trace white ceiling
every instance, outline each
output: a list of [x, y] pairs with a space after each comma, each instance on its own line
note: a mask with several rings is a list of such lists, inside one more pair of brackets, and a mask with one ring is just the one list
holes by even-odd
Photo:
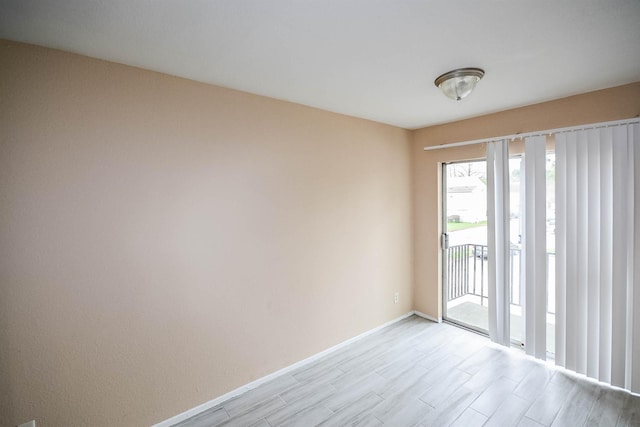
[[[417, 128], [633, 82], [640, 81], [640, 0], [315, 0], [0, 0], [0, 38], [47, 46], [342, 113], [408, 128]], [[432, 83], [443, 72], [466, 66], [485, 68], [486, 75], [472, 94], [460, 103], [445, 98]]]

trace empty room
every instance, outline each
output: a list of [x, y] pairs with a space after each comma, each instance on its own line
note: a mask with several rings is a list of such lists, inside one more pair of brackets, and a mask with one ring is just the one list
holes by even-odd
[[517, 427], [640, 426], [640, 2], [634, 0], [541, 1], [347, 0], [335, 1], [185, 0], [89, 1], [0, 0], [0, 427], [53, 427], [512, 426]]

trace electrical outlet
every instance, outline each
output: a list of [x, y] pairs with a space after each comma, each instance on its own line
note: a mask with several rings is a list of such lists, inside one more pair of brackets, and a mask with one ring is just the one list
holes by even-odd
[[395, 292], [394, 295], [394, 304], [397, 304], [399, 301], [399, 292]]
[[18, 426], [19, 427], [36, 427], [36, 423], [35, 420], [33, 420], [26, 423], [24, 423]]

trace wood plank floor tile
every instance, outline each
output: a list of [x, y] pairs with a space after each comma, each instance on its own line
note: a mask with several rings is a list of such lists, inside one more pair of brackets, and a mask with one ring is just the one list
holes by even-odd
[[575, 381], [561, 374], [560, 378], [552, 378], [547, 384], [542, 392], [530, 407], [526, 414], [527, 417], [545, 426], [550, 426], [574, 387]]
[[382, 427], [383, 423], [374, 416], [370, 414], [368, 414], [363, 417], [358, 419], [355, 421], [351, 422], [350, 427]]
[[640, 427], [640, 396], [634, 396], [630, 394], [627, 394], [623, 407], [622, 411], [619, 417], [616, 427]]
[[541, 364], [535, 364], [529, 372], [519, 384], [514, 391], [514, 394], [526, 400], [533, 402], [543, 391], [550, 380], [553, 372], [546, 366]]
[[516, 350], [498, 347], [479, 335], [445, 324], [438, 324], [413, 316], [368, 335], [342, 348], [180, 423], [173, 427], [253, 427], [314, 426], [407, 427], [411, 426], [456, 427], [492, 426], [509, 427], [640, 427], [640, 398], [623, 391], [600, 385], [518, 354]]
[[224, 408], [220, 407], [215, 407], [175, 425], [175, 427], [207, 427], [220, 424], [230, 418]]
[[478, 393], [471, 390], [465, 387], [461, 387], [444, 401], [443, 404], [428, 413], [421, 423], [421, 426], [426, 427], [434, 427], [447, 426], [454, 422], [469, 406], [478, 396]]
[[506, 349], [500, 351], [506, 359], [505, 366], [502, 373], [502, 376], [509, 378], [517, 382], [521, 382], [538, 363], [528, 359], [520, 355], [514, 355], [508, 354], [513, 352], [513, 350]]
[[266, 417], [286, 405], [286, 403], [278, 396], [276, 396], [253, 406], [245, 412], [235, 416], [224, 422], [219, 424], [213, 424], [209, 427], [223, 427], [250, 425], [261, 419]]
[[508, 362], [508, 357], [503, 351], [490, 347], [485, 347], [477, 352], [475, 355], [464, 360], [457, 368], [473, 375], [482, 371], [488, 366], [490, 366], [499, 362], [506, 367]]
[[447, 328], [439, 328], [438, 330], [434, 331], [427, 335], [422, 336], [421, 340], [416, 340], [412, 342], [413, 348], [421, 352], [426, 355], [439, 351], [441, 348], [445, 348], [444, 345], [451, 339], [448, 335]]
[[525, 416], [521, 420], [518, 424], [517, 427], [545, 427], [544, 425], [537, 422]]
[[449, 397], [457, 391], [469, 380], [470, 376], [468, 373], [458, 370], [454, 368], [450, 373], [446, 381], [439, 381], [434, 383], [427, 373], [424, 380], [434, 385], [428, 389], [418, 398], [433, 407], [439, 407], [442, 403], [447, 401]]
[[384, 399], [386, 399], [394, 395], [401, 393], [413, 394], [415, 396], [419, 396], [432, 386], [424, 380], [426, 376], [427, 372], [423, 367], [417, 366], [412, 366], [400, 375], [392, 380], [388, 381], [386, 386], [381, 390], [376, 393]]
[[374, 408], [372, 413], [379, 419], [386, 424], [397, 425], [413, 425], [419, 422], [427, 413], [431, 411], [432, 407], [417, 398], [424, 389], [426, 385], [418, 379], [405, 388], [399, 389], [394, 393], [390, 393], [389, 390], [384, 390], [385, 393], [379, 394], [384, 400]]
[[[393, 400], [389, 403], [386, 401], [382, 402], [374, 408], [374, 415], [386, 425], [395, 426], [414, 426], [427, 416], [429, 412], [433, 411], [433, 408], [422, 401], [411, 397], [403, 397], [405, 398]], [[384, 410], [379, 410], [384, 405]]]
[[243, 394], [226, 401], [223, 405], [230, 417], [246, 412], [252, 407], [275, 396], [281, 392], [300, 383], [290, 375], [283, 375], [277, 378]]
[[626, 398], [626, 393], [617, 390], [609, 389], [600, 389], [598, 396], [592, 407], [585, 423], [585, 427], [616, 427], [617, 422], [624, 404], [624, 398]]
[[336, 412], [352, 404], [363, 396], [369, 393], [375, 393], [384, 388], [386, 383], [385, 379], [373, 372], [359, 378], [358, 380], [348, 385], [344, 385], [336, 394], [324, 401], [324, 405], [333, 411]]
[[472, 404], [471, 408], [489, 417], [494, 413], [507, 397], [511, 395], [513, 391], [517, 386], [516, 382], [508, 378], [501, 377], [488, 386]]
[[366, 418], [370, 416], [369, 412], [383, 400], [377, 394], [370, 392], [343, 408], [328, 419], [320, 424], [320, 426], [331, 427], [343, 427], [349, 425], [356, 425], [356, 422], [363, 422]]
[[342, 375], [331, 381], [331, 384], [339, 390], [344, 390], [362, 381], [362, 379], [375, 373], [375, 377], [383, 378], [373, 370], [365, 369], [353, 369], [352, 371], [346, 372]]
[[335, 394], [335, 389], [328, 384], [323, 384], [321, 388], [317, 389], [315, 393], [307, 394], [303, 397], [287, 403], [285, 406], [273, 412], [266, 417], [268, 422], [273, 426], [288, 425], [293, 425], [301, 423], [304, 419], [311, 420], [315, 420], [315, 425], [326, 419], [334, 413], [325, 406], [326, 401]]
[[441, 358], [435, 363], [427, 365], [421, 361], [418, 364], [428, 369], [427, 375], [425, 377], [425, 381], [431, 384], [437, 384], [443, 382], [445, 379], [450, 377], [452, 372], [461, 373], [465, 373], [464, 377], [467, 378], [467, 382], [471, 377], [471, 375], [457, 368], [463, 360], [458, 356], [452, 355], [448, 357]]
[[567, 398], [559, 412], [551, 425], [552, 427], [583, 426], [598, 394], [598, 387], [594, 384], [583, 381], [577, 381], [571, 393]]
[[[339, 359], [326, 360], [322, 359], [314, 362], [297, 370], [291, 375], [299, 382], [310, 382], [318, 380], [325, 376], [327, 372], [331, 370], [343, 372], [338, 369], [336, 366], [344, 360], [337, 358]], [[345, 352], [344, 357], [348, 358], [350, 356]]]
[[[475, 391], [481, 392], [494, 382], [500, 378], [504, 367], [504, 360], [499, 360], [495, 361], [491, 360], [486, 362], [485, 363], [485, 367], [473, 374], [465, 386]], [[461, 369], [460, 364], [457, 369]]]
[[330, 382], [332, 380], [328, 379], [325, 381], [319, 381], [308, 383], [302, 383], [288, 389], [280, 394], [280, 396], [287, 404], [291, 404], [305, 398], [308, 401], [318, 396], [334, 394], [337, 390]]
[[392, 380], [406, 371], [408, 367], [415, 366], [421, 359], [425, 357], [424, 354], [409, 347], [405, 352], [392, 360], [388, 361], [382, 366], [376, 369], [376, 373], [388, 380]]
[[483, 426], [488, 419], [486, 416], [470, 408], [468, 408], [449, 426], [454, 427], [479, 427]]
[[296, 426], [300, 426], [305, 427], [311, 425], [316, 425], [329, 418], [335, 413], [321, 404], [323, 396], [317, 396], [311, 403], [303, 399], [299, 400], [292, 404], [289, 404], [279, 409], [266, 417], [269, 425], [273, 427]]
[[506, 398], [489, 419], [483, 427], [493, 427], [516, 426], [523, 417], [532, 402], [530, 402], [514, 394], [510, 394]]

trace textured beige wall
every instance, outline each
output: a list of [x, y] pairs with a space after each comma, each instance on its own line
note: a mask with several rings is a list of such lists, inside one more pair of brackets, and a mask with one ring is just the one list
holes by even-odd
[[[412, 309], [411, 182], [410, 131], [62, 52], [4, 41], [0, 46], [0, 426], [10, 426], [36, 418], [39, 427], [106, 426], [143, 426], [158, 422], [400, 316]], [[400, 304], [392, 303], [395, 291], [400, 292]]]
[[480, 139], [520, 133], [637, 117], [640, 113], [640, 82], [632, 84], [570, 97], [475, 118], [417, 130], [413, 133], [414, 205], [414, 308], [433, 317], [440, 317], [442, 313], [440, 301], [441, 255], [439, 247], [439, 236], [441, 232], [441, 223], [439, 212], [440, 189], [439, 176], [441, 162], [485, 158], [484, 144], [427, 151], [422, 150], [427, 146]]

